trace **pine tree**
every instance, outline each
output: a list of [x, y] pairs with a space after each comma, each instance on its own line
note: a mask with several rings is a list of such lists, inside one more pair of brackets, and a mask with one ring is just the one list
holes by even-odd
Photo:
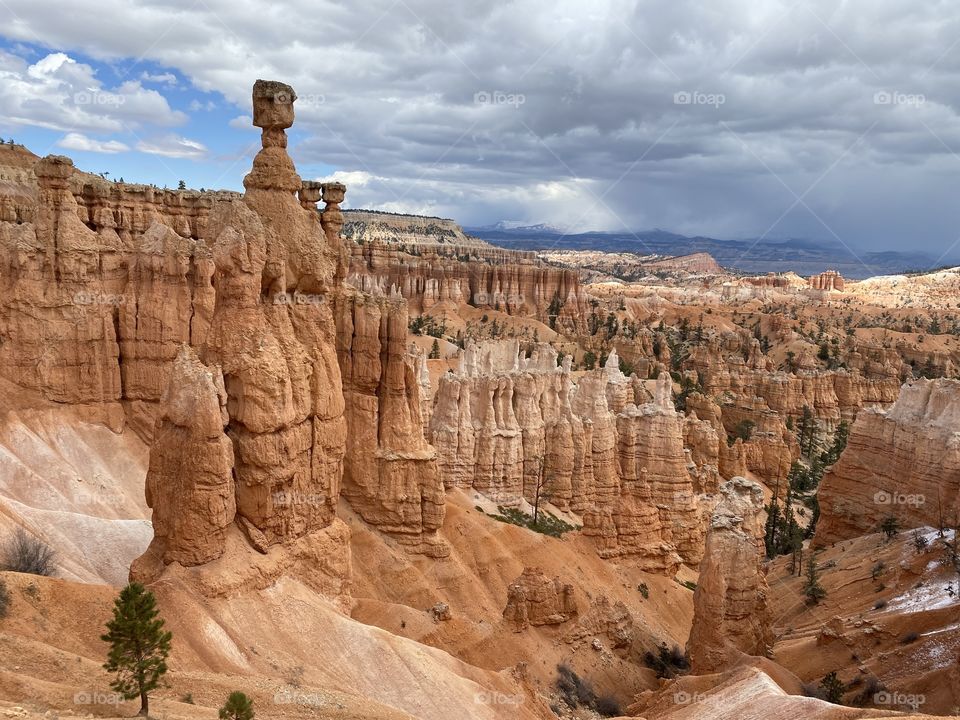
[[765, 544], [766, 554], [768, 558], [773, 558], [776, 554], [776, 542], [777, 532], [780, 521], [780, 509], [776, 492], [775, 492], [767, 509], [767, 519], [765, 527]]
[[158, 686], [160, 678], [167, 672], [166, 659], [170, 651], [172, 634], [164, 629], [164, 620], [159, 618], [154, 595], [140, 584], [133, 581], [124, 588], [115, 602], [113, 619], [107, 623], [108, 632], [100, 638], [111, 645], [104, 668], [117, 674], [110, 686], [128, 701], [139, 696], [141, 702], [140, 715], [148, 716], [148, 694]]
[[429, 359], [438, 359], [441, 357], [441, 353], [438, 339], [434, 339], [430, 352], [428, 356]]
[[898, 534], [900, 531], [900, 523], [898, 518], [893, 515], [889, 515], [884, 518], [880, 525], [880, 529], [888, 541]]
[[838, 679], [836, 671], [832, 671], [823, 678], [820, 684], [820, 688], [824, 695], [824, 699], [833, 704], [842, 704], [842, 697], [845, 689], [843, 682]]
[[793, 532], [790, 539], [791, 555], [789, 570], [791, 575], [800, 575], [802, 570], [803, 539], [804, 533], [798, 525]]
[[819, 582], [820, 574], [818, 564], [812, 551], [808, 559], [806, 580], [804, 586], [804, 593], [807, 599], [810, 604], [816, 604], [826, 596], [826, 591]]
[[233, 691], [229, 696], [224, 706], [219, 709], [219, 718], [222, 720], [252, 720], [255, 716], [252, 700], [246, 696], [243, 692], [237, 691]]

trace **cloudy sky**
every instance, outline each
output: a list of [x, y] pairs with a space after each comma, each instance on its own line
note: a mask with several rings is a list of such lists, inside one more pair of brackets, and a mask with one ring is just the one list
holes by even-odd
[[348, 185], [347, 205], [449, 216], [467, 225], [546, 222], [573, 229], [663, 229], [723, 237], [804, 237], [839, 240], [859, 249], [925, 249], [935, 257], [960, 257], [960, 205], [954, 197], [960, 172], [960, 10], [955, 0], [711, 0], [472, 0], [356, 0], [352, 2], [215, 0], [151, 3], [133, 0], [100, 0], [95, 6], [42, 0], [2, 0], [0, 34], [0, 135], [26, 143], [35, 153], [65, 152], [85, 169], [135, 181], [238, 189], [260, 140], [249, 124], [251, 83], [258, 77], [288, 81], [300, 95], [290, 149], [303, 177], [343, 179]]

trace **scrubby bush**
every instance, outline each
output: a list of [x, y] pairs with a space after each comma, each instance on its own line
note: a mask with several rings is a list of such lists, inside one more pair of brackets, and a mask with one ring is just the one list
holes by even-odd
[[26, 533], [22, 528], [18, 528], [7, 542], [3, 552], [2, 566], [4, 570], [43, 576], [51, 576], [55, 569], [54, 562], [55, 552], [41, 540]]
[[873, 702], [875, 695], [886, 690], [885, 686], [881, 682], [876, 676], [871, 676], [867, 678], [862, 690], [851, 700], [852, 704], [860, 706]]
[[601, 716], [608, 717], [617, 717], [623, 714], [621, 707], [618, 701], [612, 696], [607, 695], [598, 698], [596, 702], [596, 710]]
[[557, 667], [558, 674], [556, 684], [563, 700], [570, 708], [575, 709], [579, 707], [594, 707], [596, 700], [596, 695], [590, 683], [586, 679], [582, 678], [565, 663], [561, 663]]
[[682, 674], [689, 670], [689, 662], [683, 651], [675, 644], [671, 649], [665, 644], [661, 644], [655, 653], [649, 651], [644, 654], [644, 663], [653, 670], [658, 678], [672, 678]]
[[832, 671], [825, 676], [821, 681], [819, 688], [823, 694], [823, 698], [827, 701], [834, 704], [842, 704], [842, 697], [845, 689], [843, 683], [838, 677], [836, 672]]
[[6, 583], [4, 579], [0, 578], [0, 619], [5, 618], [9, 610], [10, 598]]

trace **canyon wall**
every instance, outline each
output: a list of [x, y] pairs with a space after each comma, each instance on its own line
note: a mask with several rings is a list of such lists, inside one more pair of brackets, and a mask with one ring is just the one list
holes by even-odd
[[952, 528], [960, 517], [960, 380], [920, 380], [905, 383], [896, 404], [886, 410], [867, 409], [861, 412], [851, 429], [847, 445], [839, 460], [823, 478], [818, 494], [821, 514], [813, 543], [820, 546], [878, 531], [882, 521], [890, 515], [898, 518], [903, 529], [925, 525], [937, 527], [941, 520]]
[[245, 193], [195, 193], [113, 183], [75, 171], [69, 159], [57, 156], [38, 159], [23, 151], [18, 193], [4, 180], [0, 245], [0, 375], [42, 398], [82, 407], [91, 421], [105, 423], [118, 432], [128, 423], [152, 445], [146, 492], [157, 527], [153, 544], [134, 570], [141, 577], [155, 577], [165, 564], [202, 565], [223, 554], [229, 527], [235, 524], [258, 551], [331, 525], [341, 491], [367, 522], [396, 537], [411, 550], [437, 555], [446, 553], [436, 534], [443, 521], [443, 493], [433, 449], [423, 439], [422, 358], [407, 346], [407, 307], [402, 297], [372, 297], [346, 285], [350, 256], [341, 239], [343, 185], [301, 181], [286, 150], [286, 129], [293, 123], [293, 90], [283, 84], [258, 82], [253, 95], [255, 124], [262, 129], [262, 147], [244, 181]]
[[621, 374], [616, 353], [612, 352], [603, 368], [573, 376], [568, 357], [558, 366], [557, 352], [548, 345], [536, 345], [527, 357], [515, 340], [468, 345], [456, 372], [450, 370], [439, 379], [428, 437], [438, 453], [439, 466], [446, 486], [474, 488], [504, 506], [534, 501], [538, 494], [560, 508], [583, 516], [583, 534], [593, 538], [602, 557], [631, 556], [650, 570], [669, 571], [683, 562], [699, 563], [703, 541], [696, 491], [701, 476], [683, 448], [683, 423], [672, 402], [669, 377], [664, 373], [651, 394], [644, 382]]
[[445, 300], [469, 304], [476, 307], [499, 310], [509, 314], [534, 316], [545, 322], [561, 308], [578, 315], [586, 300], [576, 270], [552, 267], [537, 260], [535, 254], [475, 244], [453, 245], [399, 243], [375, 239], [364, 243], [351, 243], [350, 282], [359, 289], [372, 294], [389, 295], [394, 289], [407, 300], [413, 311], [422, 312]]

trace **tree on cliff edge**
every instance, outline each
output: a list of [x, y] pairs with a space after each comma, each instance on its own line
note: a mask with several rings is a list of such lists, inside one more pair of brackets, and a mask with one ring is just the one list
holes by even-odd
[[170, 651], [172, 634], [164, 629], [164, 620], [159, 618], [154, 595], [140, 584], [133, 582], [126, 586], [115, 601], [113, 619], [107, 623], [108, 632], [100, 638], [111, 645], [104, 668], [117, 674], [110, 686], [128, 701], [139, 697], [141, 701], [140, 715], [148, 716], [148, 694], [158, 686], [160, 678], [167, 672], [166, 659]]

